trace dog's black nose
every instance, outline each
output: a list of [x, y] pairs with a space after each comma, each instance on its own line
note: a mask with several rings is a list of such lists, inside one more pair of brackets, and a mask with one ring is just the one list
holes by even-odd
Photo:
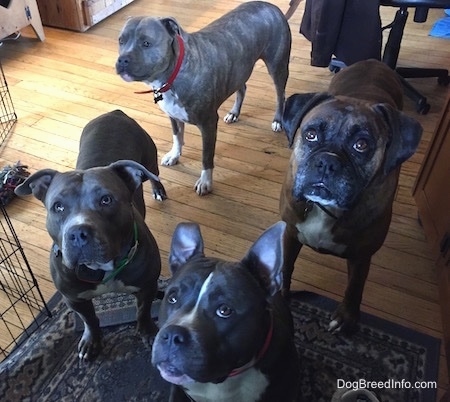
[[118, 58], [117, 62], [117, 66], [120, 67], [127, 67], [130, 62], [130, 61], [129, 57], [125, 56], [122, 56]]
[[334, 174], [342, 169], [342, 160], [337, 154], [329, 152], [321, 154], [317, 161], [316, 160], [315, 166], [318, 172], [325, 176]]
[[190, 339], [190, 335], [188, 330], [184, 327], [176, 325], [171, 325], [162, 330], [161, 337], [167, 344], [174, 346], [184, 346], [189, 343]]
[[88, 244], [89, 240], [91, 237], [91, 231], [87, 226], [83, 225], [78, 225], [80, 226], [75, 226], [70, 229], [68, 233], [68, 239], [70, 243], [73, 247], [80, 248]]

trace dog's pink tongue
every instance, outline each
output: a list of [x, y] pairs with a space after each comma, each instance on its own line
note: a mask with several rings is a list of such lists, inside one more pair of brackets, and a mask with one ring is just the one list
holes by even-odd
[[182, 373], [177, 369], [173, 366], [167, 363], [162, 363], [157, 365], [157, 367], [159, 370], [162, 378], [167, 381], [176, 385], [183, 385], [194, 382], [192, 378]]

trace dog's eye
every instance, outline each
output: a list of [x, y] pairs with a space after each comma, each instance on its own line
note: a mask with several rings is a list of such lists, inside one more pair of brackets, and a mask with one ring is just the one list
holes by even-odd
[[101, 198], [100, 203], [103, 206], [107, 206], [111, 204], [113, 200], [113, 198], [109, 195], [105, 195]]
[[119, 45], [123, 45], [124, 43], [123, 37], [122, 39], [121, 36], [118, 40]]
[[143, 41], [143, 46], [147, 48], [151, 46], [150, 42], [148, 41]]
[[360, 138], [354, 143], [353, 147], [356, 151], [361, 153], [365, 152], [368, 148], [368, 144], [366, 140], [362, 138]]
[[169, 293], [167, 299], [168, 303], [172, 304], [176, 304], [178, 300], [177, 299], [175, 292], [171, 292], [170, 295]]
[[233, 311], [230, 307], [225, 304], [222, 304], [217, 308], [216, 313], [219, 317], [223, 318], [227, 318], [230, 317]]
[[304, 133], [304, 137], [306, 141], [310, 142], [314, 142], [318, 141], [318, 137], [317, 134], [315, 130], [309, 129]]
[[53, 206], [53, 211], [58, 213], [62, 213], [64, 210], [65, 209], [63, 204], [62, 203], [58, 201], [59, 202], [55, 202]]

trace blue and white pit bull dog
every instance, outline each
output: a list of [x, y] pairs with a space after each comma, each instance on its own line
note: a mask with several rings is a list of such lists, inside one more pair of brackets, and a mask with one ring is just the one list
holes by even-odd
[[79, 358], [85, 360], [93, 360], [101, 350], [101, 331], [92, 300], [96, 296], [109, 292], [123, 292], [135, 294], [137, 301], [137, 329], [145, 342], [149, 344], [158, 329], [150, 316], [151, 306], [157, 291], [157, 282], [161, 268], [160, 253], [156, 242], [145, 222], [145, 207], [141, 182], [151, 180], [154, 199], [161, 200], [166, 199], [166, 192], [158, 177], [157, 150], [150, 136], [132, 119], [119, 109], [100, 116], [88, 123], [82, 132], [76, 170], [61, 173], [52, 169], [42, 169], [28, 177], [15, 191], [20, 196], [32, 194], [43, 203], [47, 211], [46, 227], [53, 241], [50, 257], [50, 270], [56, 288], [60, 291], [69, 307], [77, 313], [84, 322], [84, 332], [78, 346]]
[[275, 85], [276, 110], [272, 125], [273, 131], [280, 131], [283, 112], [291, 46], [291, 32], [287, 21], [281, 10], [270, 2], [250, 1], [239, 6], [197, 32], [187, 34], [174, 18], [133, 17], [126, 22], [119, 36], [119, 56], [116, 63], [116, 71], [126, 81], [139, 81], [149, 85], [159, 106], [170, 118], [173, 134], [173, 147], [162, 159], [162, 165], [175, 165], [179, 160], [184, 142], [184, 123], [194, 124], [199, 128], [202, 138], [202, 173], [195, 185], [196, 192], [202, 196], [212, 191], [214, 159], [218, 120], [218, 109], [227, 98], [236, 92], [236, 100], [231, 110], [224, 118], [225, 122], [232, 123], [238, 119], [246, 90], [246, 84], [258, 59], [263, 60]]
[[159, 330], [153, 345], [152, 362], [159, 370], [163, 378], [173, 384], [170, 401], [225, 402], [272, 402], [277, 401], [290, 402], [296, 400], [299, 369], [297, 353], [294, 342], [292, 320], [289, 309], [281, 295], [283, 258], [282, 241], [286, 226], [284, 222], [279, 222], [263, 232], [240, 262], [229, 262], [205, 256], [202, 237], [198, 225], [190, 223], [182, 223], [178, 225], [173, 236], [169, 260], [170, 267], [173, 275], [161, 304], [159, 315]]

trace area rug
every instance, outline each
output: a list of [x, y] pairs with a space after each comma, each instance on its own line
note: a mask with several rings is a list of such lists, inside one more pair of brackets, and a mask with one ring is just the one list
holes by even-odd
[[[18, 401], [42, 402], [59, 401], [103, 401], [107, 402], [124, 401], [130, 402], [147, 401], [158, 402], [167, 401], [169, 388], [151, 364], [151, 350], [146, 348], [135, 333], [134, 312], [134, 299], [126, 295], [106, 295], [96, 299], [96, 307], [103, 327], [104, 345], [101, 355], [92, 363], [80, 363], [76, 351], [82, 327], [57, 293], [48, 304], [53, 314], [39, 329], [5, 360], [0, 365], [0, 398], [1, 402]], [[330, 314], [336, 307], [336, 301], [308, 292], [293, 293], [291, 307], [295, 324], [295, 341], [301, 358], [299, 383], [301, 390], [300, 402], [330, 402], [338, 387], [345, 386], [352, 388], [364, 381], [375, 381], [382, 385], [372, 389], [382, 402], [428, 402], [436, 400], [436, 388], [423, 389], [407, 388], [419, 381], [437, 381], [440, 344], [439, 340], [367, 314], [362, 314], [359, 331], [352, 335], [332, 334], [327, 331]]]

